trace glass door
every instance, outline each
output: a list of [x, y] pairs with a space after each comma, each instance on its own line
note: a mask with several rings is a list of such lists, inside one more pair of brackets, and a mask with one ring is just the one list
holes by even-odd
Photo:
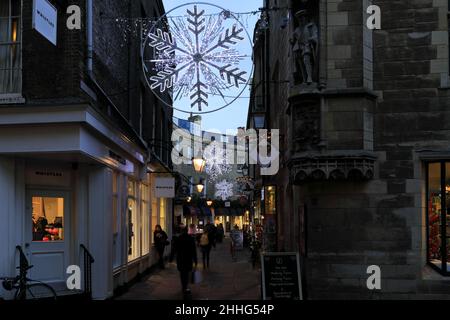
[[42, 281], [51, 285], [56, 290], [62, 290], [66, 289], [66, 269], [68, 265], [69, 258], [70, 228], [70, 201], [68, 192], [60, 191], [34, 190], [28, 190], [25, 223], [25, 242], [24, 249], [30, 264], [34, 266], [29, 272], [28, 276], [32, 279]]

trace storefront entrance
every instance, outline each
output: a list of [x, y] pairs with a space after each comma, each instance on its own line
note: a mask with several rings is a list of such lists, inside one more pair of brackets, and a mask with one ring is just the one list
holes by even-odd
[[26, 197], [25, 236], [24, 249], [30, 264], [34, 266], [29, 273], [29, 278], [50, 284], [54, 289], [58, 291], [66, 289], [66, 270], [69, 261], [70, 227], [70, 199], [68, 191], [54, 191], [50, 190], [28, 189]]

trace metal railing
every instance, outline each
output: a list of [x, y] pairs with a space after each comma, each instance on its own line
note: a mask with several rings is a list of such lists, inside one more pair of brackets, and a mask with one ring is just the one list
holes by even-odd
[[87, 297], [92, 298], [92, 265], [95, 261], [92, 255], [86, 247], [82, 244], [80, 244], [80, 247], [83, 253], [83, 264], [84, 272], [84, 290]]

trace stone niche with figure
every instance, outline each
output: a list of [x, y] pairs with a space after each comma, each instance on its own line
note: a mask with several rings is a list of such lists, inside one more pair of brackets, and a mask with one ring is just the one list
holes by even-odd
[[319, 82], [320, 40], [319, 13], [319, 0], [303, 0], [301, 1], [293, 1], [291, 15], [293, 15], [293, 22], [292, 31], [289, 39], [291, 46], [291, 62], [292, 66], [291, 81], [292, 86], [298, 85], [316, 87]]

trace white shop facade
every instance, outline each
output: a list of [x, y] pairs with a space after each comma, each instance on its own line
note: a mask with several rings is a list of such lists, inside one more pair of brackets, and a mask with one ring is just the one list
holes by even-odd
[[[96, 261], [92, 265], [92, 295], [94, 299], [104, 299], [112, 296], [115, 289], [125, 284], [154, 264], [158, 258], [152, 247], [154, 225], [160, 224], [171, 238], [172, 212], [172, 199], [158, 198], [154, 196], [152, 185], [156, 177], [161, 176], [161, 166], [147, 162], [149, 157], [144, 145], [132, 141], [88, 105], [67, 106], [4, 108], [0, 110], [0, 277], [16, 276], [19, 257], [15, 246], [21, 246], [32, 268], [27, 277], [50, 284], [59, 295], [74, 294], [66, 287], [67, 267], [71, 265], [79, 265], [84, 278], [83, 245]], [[11, 294], [0, 287], [0, 299], [12, 299]]]

